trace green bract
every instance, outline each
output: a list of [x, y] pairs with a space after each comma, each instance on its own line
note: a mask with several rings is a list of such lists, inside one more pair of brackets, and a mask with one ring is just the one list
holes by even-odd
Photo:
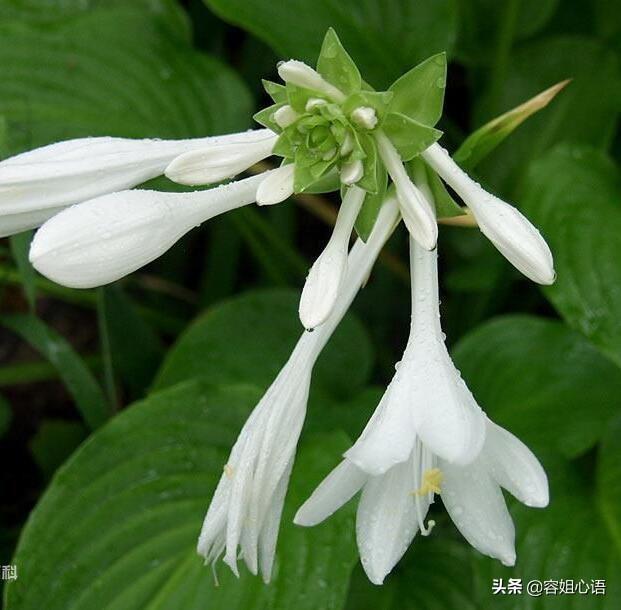
[[434, 128], [442, 113], [446, 73], [446, 54], [434, 55], [402, 76], [386, 91], [376, 91], [364, 81], [356, 65], [341, 43], [334, 30], [330, 28], [325, 36], [315, 70], [324, 80], [343, 94], [342, 99], [336, 99], [327, 92], [304, 87], [288, 82], [284, 85], [264, 80], [262, 84], [274, 103], [253, 116], [257, 122], [279, 134], [273, 153], [282, 157], [284, 164], [294, 163], [294, 192], [323, 192], [339, 189], [339, 175], [344, 183], [350, 184], [340, 173], [345, 169], [355, 176], [354, 183], [368, 193], [356, 224], [357, 233], [365, 240], [372, 228], [389, 183], [386, 169], [381, 161], [374, 136], [380, 129], [387, 135], [404, 161], [412, 160], [442, 136], [442, 132]]

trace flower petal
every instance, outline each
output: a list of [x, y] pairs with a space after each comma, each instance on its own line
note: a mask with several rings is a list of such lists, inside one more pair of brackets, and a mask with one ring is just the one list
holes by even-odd
[[279, 203], [283, 201], [292, 195], [294, 191], [294, 171], [295, 165], [292, 163], [281, 167], [270, 172], [263, 180], [258, 188], [256, 199], [258, 205], [271, 205]]
[[[108, 137], [82, 138], [53, 144], [20, 154], [0, 162], [0, 231], [7, 232], [1, 221], [1, 215], [20, 214], [36, 211], [56, 209], [112, 192], [129, 188], [162, 174], [169, 162], [177, 156], [193, 148], [242, 141], [249, 136], [245, 134], [233, 134], [225, 136], [171, 141], [148, 139], [138, 140]], [[34, 216], [29, 220], [24, 216], [18, 226], [20, 230], [31, 228], [47, 216]]]
[[253, 139], [247, 138], [243, 141], [237, 142], [226, 142], [221, 144], [211, 145], [184, 153], [177, 157], [166, 167], [165, 174], [169, 179], [181, 184], [193, 186], [216, 183], [235, 176], [270, 155], [278, 136], [268, 129], [251, 132]]
[[[372, 477], [364, 486], [357, 513], [356, 529], [358, 546], [362, 565], [371, 582], [378, 585], [383, 583], [386, 576], [393, 568], [406, 551], [418, 530], [415, 503], [411, 493], [414, 488], [412, 462], [409, 460], [392, 468], [383, 475]], [[430, 503], [422, 497], [423, 508], [421, 518], [425, 517]]]
[[552, 255], [548, 246], [538, 230], [515, 208], [486, 191], [466, 174], [451, 158], [446, 150], [436, 143], [421, 154], [429, 164], [462, 198], [474, 215], [481, 230], [503, 255], [521, 272], [535, 282], [542, 284], [552, 284], [555, 279]]
[[512, 434], [488, 419], [486, 439], [481, 458], [494, 480], [524, 504], [534, 507], [544, 507], [548, 505], [549, 495], [547, 476], [543, 468], [535, 456], [525, 444]]
[[209, 190], [190, 193], [172, 193], [139, 190], [125, 191], [103, 196], [63, 210], [44, 224], [35, 236], [30, 249], [30, 259], [34, 267], [45, 276], [61, 284], [76, 288], [90, 288], [114, 281], [149, 263], [167, 250], [191, 228], [214, 216], [250, 203], [255, 200], [257, 188], [265, 176], [256, 176]]
[[294, 524], [302, 526], [315, 526], [330, 516], [346, 503], [358, 492], [368, 479], [369, 476], [348, 460], [343, 460], [337, 467], [330, 472], [298, 510], [294, 518]]
[[500, 488], [488, 473], [484, 465], [479, 459], [467, 466], [457, 466], [441, 460], [438, 464], [444, 475], [441, 496], [448, 513], [458, 529], [470, 544], [482, 553], [501, 560], [504, 565], [513, 566], [516, 558], [514, 543], [515, 533], [514, 524], [508, 511]]

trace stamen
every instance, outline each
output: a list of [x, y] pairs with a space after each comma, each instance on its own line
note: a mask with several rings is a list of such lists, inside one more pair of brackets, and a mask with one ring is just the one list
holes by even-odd
[[412, 494], [423, 495], [431, 493], [437, 494], [441, 494], [441, 485], [444, 477], [442, 471], [438, 468], [433, 468], [424, 470], [422, 480], [423, 478], [422, 485]]

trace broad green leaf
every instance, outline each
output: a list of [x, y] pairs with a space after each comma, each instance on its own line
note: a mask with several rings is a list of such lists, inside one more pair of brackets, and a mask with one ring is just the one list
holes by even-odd
[[167, 33], [175, 35], [187, 43], [191, 42], [191, 29], [188, 17], [179, 4], [173, 0], [117, 0], [66, 0], [50, 2], [50, 0], [1, 0], [0, 5], [0, 22], [15, 21], [40, 25], [54, 25], [65, 22], [70, 19], [94, 12], [99, 13], [104, 9], [132, 6], [147, 12], [150, 17], [158, 18], [161, 27], [166, 29]]
[[[461, 60], [476, 66], [482, 64], [487, 65], [497, 60], [499, 45], [510, 48], [514, 42], [531, 36], [541, 30], [552, 18], [560, 0], [509, 0], [505, 2], [494, 0], [458, 0], [461, 25], [456, 52]], [[575, 12], [577, 8], [573, 7], [571, 12]]]
[[28, 258], [30, 244], [33, 235], [33, 231], [27, 231], [22, 233], [11, 236], [9, 240], [12, 255], [17, 267], [20, 277], [22, 287], [31, 311], [35, 311], [36, 289], [35, 283], [36, 273]]
[[513, 315], [498, 318], [479, 327], [460, 341], [453, 350], [453, 357], [482, 408], [487, 411], [493, 420], [506, 427], [534, 449], [555, 449], [569, 458], [581, 454], [596, 444], [605, 431], [609, 421], [619, 410], [618, 397], [621, 393], [621, 372], [580, 335], [559, 322], [521, 315]]
[[287, 103], [287, 91], [286, 87], [282, 84], [276, 83], [262, 78], [262, 83], [265, 90], [268, 95], [272, 98], [275, 103]]
[[268, 44], [284, 59], [295, 58], [313, 65], [317, 58], [325, 32], [332, 26], [359, 68], [363, 79], [379, 89], [384, 88], [406, 71], [433, 53], [451, 50], [455, 41], [458, 19], [456, 0], [435, 0], [431, 2], [412, 2], [408, 0], [396, 0], [388, 4], [383, 0], [326, 0], [320, 3], [313, 0], [290, 0], [286, 3], [267, 0], [205, 0], [208, 6], [225, 20], [246, 29]]
[[475, 107], [475, 124], [484, 124], [501, 109], [513, 107], [553, 84], [571, 78], [571, 84], [549, 108], [533, 117], [513, 134], [511, 138], [480, 166], [480, 174], [499, 191], [510, 195], [530, 162], [560, 142], [582, 143], [605, 149], [610, 145], [614, 135], [621, 105], [619, 61], [615, 54], [596, 41], [587, 38], [566, 36], [545, 39], [520, 46], [511, 57], [507, 69], [507, 75], [497, 105], [490, 107], [484, 95]]
[[333, 28], [329, 28], [324, 38], [317, 63], [317, 70], [321, 76], [330, 83], [346, 94], [349, 94], [360, 90], [362, 83], [361, 75], [356, 65], [343, 46]]
[[108, 336], [112, 368], [129, 390], [131, 396], [135, 397], [142, 396], [153, 379], [164, 353], [163, 346], [152, 328], [138, 312], [130, 299], [117, 284], [102, 288], [102, 304]]
[[600, 500], [599, 505], [603, 517], [616, 547], [621, 555], [621, 445], [619, 441], [621, 433], [621, 416], [618, 416], [609, 428], [603, 443], [600, 448], [597, 474], [598, 492]]
[[390, 112], [385, 118], [382, 124], [382, 129], [394, 145], [403, 161], [409, 161], [438, 140], [441, 136], [442, 132], [407, 116], [396, 112]]
[[47, 419], [42, 422], [34, 436], [29, 440], [29, 447], [35, 461], [46, 478], [48, 480], [61, 465], [87, 436], [87, 432], [83, 425], [75, 421], [52, 419]]
[[[298, 316], [299, 293], [286, 290], [266, 290], [246, 293], [216, 306], [197, 319], [179, 339], [169, 352], [156, 379], [154, 389], [160, 389], [190, 378], [199, 377], [213, 383], [229, 383], [243, 380], [265, 387], [271, 383], [288, 358], [295, 343], [303, 331]], [[346, 397], [360, 389], [367, 380], [372, 366], [373, 358], [368, 336], [358, 321], [348, 315], [339, 327], [316, 365], [314, 378], [320, 386], [340, 397]]]
[[603, 352], [621, 367], [621, 269], [618, 263], [621, 258], [621, 185], [618, 168], [604, 154], [584, 147], [561, 146], [534, 163], [528, 173], [520, 199], [524, 210], [547, 239], [555, 258], [557, 277], [555, 284], [544, 289], [544, 293], [569, 325], [585, 335]]
[[73, 137], [104, 135], [174, 138], [224, 133], [245, 128], [249, 123], [251, 100], [246, 88], [235, 74], [219, 62], [197, 52], [164, 32], [158, 19], [153, 18], [149, 12], [133, 4], [128, 7], [91, 12], [44, 31], [19, 24], [5, 24], [0, 27], [0, 113], [7, 118], [10, 149], [14, 152]]
[[177, 386], [130, 407], [84, 443], [56, 475], [31, 516], [21, 536], [13, 562], [18, 566], [19, 579], [6, 588], [6, 610], [65, 610], [70, 607], [76, 610], [182, 610], [205, 609], [248, 610], [341, 608], [355, 558], [351, 512], [342, 511], [318, 528], [299, 528], [290, 523], [295, 510], [317, 482], [333, 467], [349, 443], [339, 432], [312, 438], [302, 446], [294, 469], [277, 548], [273, 582], [268, 587], [244, 569], [237, 580], [221, 562], [216, 566], [220, 585], [216, 587], [212, 571], [195, 552], [196, 541], [207, 506], [239, 429], [261, 392], [251, 386], [209, 387], [194, 380]]
[[565, 80], [545, 90], [518, 106], [487, 123], [469, 135], [460, 146], [453, 156], [454, 160], [467, 170], [474, 168], [483, 158], [487, 156], [518, 127], [533, 114], [546, 107], [550, 102], [570, 81]]
[[77, 407], [85, 422], [91, 429], [95, 429], [104, 423], [111, 414], [100, 386], [82, 360], [65, 339], [33, 315], [15, 314], [0, 317], [0, 324], [16, 333], [44, 356], [56, 367], [61, 378], [75, 401]]
[[435, 125], [442, 115], [446, 82], [446, 76], [447, 64], [446, 53], [440, 53], [427, 59], [402, 76], [390, 86], [389, 91], [394, 94], [389, 107], [390, 112], [406, 115], [418, 122], [427, 125]]

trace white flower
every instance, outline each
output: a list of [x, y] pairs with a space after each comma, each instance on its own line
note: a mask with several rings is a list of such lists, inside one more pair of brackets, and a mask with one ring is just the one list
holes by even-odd
[[408, 231], [423, 248], [430, 250], [434, 248], [437, 241], [438, 231], [435, 213], [430, 203], [409, 177], [404, 167], [398, 152], [385, 134], [378, 132], [375, 137], [380, 155], [395, 186], [402, 216]]
[[188, 193], [174, 193], [144, 190], [128, 190], [105, 195], [65, 209], [44, 223], [35, 235], [30, 248], [30, 261], [40, 273], [60, 284], [76, 288], [88, 288], [102, 285], [116, 280], [145, 265], [161, 255], [192, 228], [217, 215], [253, 202], [264, 174], [224, 185], [213, 189]]
[[304, 327], [311, 330], [324, 322], [332, 310], [339, 296], [340, 289], [347, 265], [347, 255], [349, 243], [353, 227], [365, 197], [365, 191], [353, 186], [348, 189], [341, 205], [332, 235], [328, 243], [309, 271], [301, 296], [299, 310], [300, 319]]
[[363, 567], [373, 584], [381, 584], [405, 552], [418, 532], [427, 536], [436, 522], [424, 523], [435, 494], [440, 494], [444, 504], [456, 526], [473, 547], [509, 566], [515, 563], [514, 526], [501, 491], [501, 486], [529, 507], [545, 507], [548, 502], [548, 486], [545, 472], [531, 451], [513, 435], [486, 419], [487, 433], [485, 443], [479, 456], [469, 465], [457, 465], [438, 458], [418, 438], [410, 456], [381, 475], [371, 476], [346, 459], [329, 474], [297, 512], [294, 521], [297, 525], [311, 526], [323, 521], [349, 500], [362, 488], [362, 493], [358, 507], [356, 529], [358, 546]]
[[235, 176], [256, 163], [271, 155], [273, 147], [278, 136], [269, 130], [257, 130], [254, 134], [255, 138], [240, 142], [226, 142], [187, 152], [177, 157], [166, 167], [165, 174], [168, 178], [178, 183], [192, 186], [216, 183]]
[[396, 223], [397, 213], [395, 201], [387, 201], [383, 206], [374, 229], [366, 243], [359, 240], [352, 249], [346, 275], [338, 302], [328, 320], [314, 333], [305, 333], [298, 342], [289, 360], [253, 411], [243, 428], [233, 448], [204, 521], [197, 549], [207, 562], [215, 562], [224, 552], [224, 560], [237, 575], [238, 546], [250, 571], [254, 573], [260, 570], [265, 581], [269, 581], [273, 564], [276, 541], [285, 494], [299, 436], [304, 419], [312, 369], [317, 357], [351, 302]]
[[296, 60], [289, 60], [278, 64], [278, 73], [282, 80], [288, 83], [324, 94], [330, 99], [336, 102], [340, 102], [344, 101], [346, 97], [340, 90], [329, 83], [315, 70], [303, 62]]
[[379, 405], [360, 438], [345, 455], [349, 460], [370, 474], [377, 475], [385, 472], [396, 464], [406, 461], [412, 453], [417, 436], [433, 452], [449, 461], [463, 464], [472, 461], [480, 451], [485, 434], [484, 415], [454, 365], [447, 351], [440, 325], [437, 268], [437, 251], [426, 251], [410, 238], [412, 277], [412, 315], [410, 336], [401, 361], [396, 367], [396, 372]]
[[293, 194], [294, 190], [294, 174], [295, 166], [293, 163], [284, 165], [264, 176], [257, 193], [257, 205], [273, 205], [282, 202]]
[[149, 139], [139, 140], [109, 137], [83, 138], [53, 144], [20, 154], [0, 162], [0, 237], [38, 226], [66, 206], [112, 192], [129, 188], [162, 174], [172, 159], [189, 150], [233, 143], [238, 144], [256, 139], [259, 134], [270, 135], [269, 129], [223, 136], [171, 141]]
[[486, 191], [474, 181], [451, 159], [446, 150], [436, 143], [425, 150], [422, 155], [427, 162], [462, 198], [474, 215], [481, 230], [496, 247], [516, 268], [533, 281], [542, 284], [552, 284], [555, 280], [555, 274], [552, 255], [548, 246], [538, 230], [515, 208]]

